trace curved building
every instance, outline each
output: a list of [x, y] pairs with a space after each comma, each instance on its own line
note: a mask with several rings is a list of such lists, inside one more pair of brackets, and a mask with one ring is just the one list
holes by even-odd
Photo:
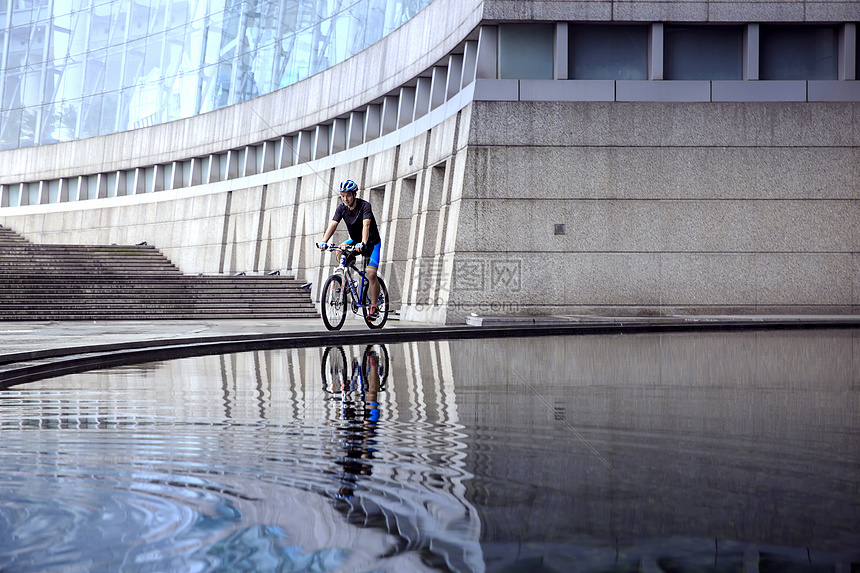
[[154, 125], [219, 109], [290, 85], [354, 56], [396, 29], [426, 5], [430, 0], [275, 1], [255, 0], [162, 0], [142, 1], [112, 0], [60, 0], [49, 2], [4, 2], [0, 8], [6, 26], [0, 38], [2, 61], [0, 68], [3, 107], [0, 113], [0, 150], [80, 139]]
[[[469, 315], [756, 313], [854, 313], [860, 311], [860, 84], [857, 80], [859, 4], [851, 2], [776, 2], [437, 0], [424, 3], [370, 0], [362, 2], [315, 1], [313, 42], [283, 26], [298, 11], [295, 3], [245, 1], [219, 10], [216, 2], [164, 4], [164, 24], [148, 24], [161, 45], [159, 73], [126, 79], [139, 89], [107, 116], [118, 119], [104, 132], [106, 84], [84, 88], [101, 94], [98, 136], [80, 113], [55, 120], [70, 129], [45, 131], [44, 122], [55, 115], [43, 88], [58, 66], [46, 46], [27, 69], [44, 72], [35, 97], [26, 78], [15, 88], [17, 110], [42, 106], [38, 129], [16, 131], [0, 154], [0, 222], [36, 242], [123, 243], [150, 242], [188, 273], [289, 272], [319, 286], [334, 262], [315, 250], [336, 204], [336, 184], [354, 178], [373, 205], [384, 240], [382, 272], [404, 319], [461, 324]], [[14, 133], [6, 101], [15, 13], [6, 3], [3, 133]], [[180, 73], [166, 65], [173, 40], [182, 37], [184, 54], [195, 54], [194, 65]], [[230, 71], [225, 99], [216, 101], [218, 76], [207, 72], [211, 63]], [[126, 40], [104, 56], [132, 60], [131, 33], [115, 32]], [[300, 65], [308, 56], [325, 60], [318, 68]], [[185, 25], [167, 23], [174, 12], [185, 15]], [[133, 102], [147, 100], [149, 107], [132, 115]], [[288, 40], [299, 46], [286, 56], [283, 47]], [[209, 38], [220, 48], [208, 60]], [[50, 144], [44, 133], [64, 134]], [[246, 90], [251, 68], [256, 88]], [[218, 33], [211, 23], [223, 12]], [[43, 30], [60, 28], [55, 17]]]

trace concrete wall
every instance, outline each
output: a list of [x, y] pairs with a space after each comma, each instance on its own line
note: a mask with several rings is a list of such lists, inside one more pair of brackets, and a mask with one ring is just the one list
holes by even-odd
[[[319, 252], [313, 244], [321, 239], [339, 199], [334, 190], [342, 179], [351, 178], [360, 183], [361, 196], [372, 201], [384, 241], [381, 271], [397, 308], [403, 300], [413, 306], [403, 310], [409, 319], [445, 322], [444, 303], [430, 309], [417, 296], [424, 289], [436, 289], [447, 280], [441, 273], [427, 274], [428, 261], [451, 260], [458, 216], [450, 208], [452, 196], [459, 197], [464, 170], [458, 158], [468, 139], [470, 105], [461, 110], [459, 100], [439, 108], [439, 116], [429, 117], [391, 135], [387, 148], [384, 141], [292, 167], [243, 178], [181, 189], [85, 201], [0, 209], [0, 222], [37, 243], [134, 244], [144, 241], [157, 247], [187, 274], [263, 273], [278, 270], [313, 283], [313, 295], [335, 266], [334, 255]], [[346, 230], [341, 226], [334, 239], [347, 239]]]
[[[860, 122], [858, 104], [692, 103], [531, 103], [481, 102], [474, 105], [456, 244], [457, 259], [463, 263], [462, 274], [455, 273], [450, 303], [479, 303], [524, 314], [563, 313], [655, 314], [688, 313], [853, 313], [860, 307]], [[556, 225], [564, 225], [564, 234], [557, 234]]]

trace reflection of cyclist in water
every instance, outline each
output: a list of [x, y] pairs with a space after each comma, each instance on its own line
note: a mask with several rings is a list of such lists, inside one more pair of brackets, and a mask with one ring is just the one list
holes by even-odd
[[[369, 476], [372, 472], [372, 460], [375, 452], [376, 438], [381, 412], [379, 401], [379, 394], [382, 389], [380, 373], [380, 355], [374, 347], [368, 346], [365, 351], [361, 368], [355, 359], [352, 366], [353, 376], [348, 379], [344, 361], [340, 377], [339, 407], [337, 413], [338, 418], [343, 421], [339, 443], [343, 454], [335, 463], [341, 467], [340, 486], [337, 497], [348, 498], [353, 496], [359, 476]], [[339, 356], [329, 364], [329, 374], [334, 374], [338, 367], [336, 363], [340, 361]], [[340, 356], [345, 357], [344, 350], [340, 349]], [[327, 364], [323, 364], [324, 376]], [[326, 358], [331, 354], [327, 351]]]

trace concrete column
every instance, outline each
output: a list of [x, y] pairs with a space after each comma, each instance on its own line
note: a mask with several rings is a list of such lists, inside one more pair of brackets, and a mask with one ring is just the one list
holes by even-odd
[[0, 207], [10, 207], [9, 196], [9, 185], [0, 185]]
[[348, 124], [346, 148], [350, 149], [359, 145], [363, 142], [364, 130], [364, 120], [365, 112], [357, 112], [355, 111], [350, 113]]
[[[73, 192], [76, 197], [72, 200], [79, 201], [88, 199], [87, 176], [80, 176], [75, 178], [77, 183], [76, 188]], [[22, 190], [22, 198], [23, 196], [23, 188]]]
[[463, 55], [455, 54], [449, 57], [447, 72], [446, 76], [445, 99], [449, 100], [460, 91], [462, 85], [463, 65]]
[[497, 79], [498, 75], [498, 26], [481, 26], [479, 34], [478, 47], [476, 66], [476, 77], [479, 79]]
[[367, 142], [377, 138], [381, 135], [382, 105], [380, 104], [370, 104], [367, 108], [364, 114], [363, 137], [363, 142]]
[[221, 169], [221, 180], [230, 180], [238, 178], [239, 168], [239, 150], [228, 150], [226, 157], [226, 161], [222, 158], [220, 167]]
[[256, 154], [257, 150], [256, 146], [247, 146], [237, 151], [238, 169], [238, 177], [244, 177], [256, 174]]
[[38, 184], [39, 187], [38, 192], [38, 205], [47, 204], [50, 202], [49, 191], [49, 185], [47, 181], [40, 181]]
[[663, 58], [664, 50], [664, 28], [662, 23], [652, 23], [649, 35], [648, 80], [664, 80], [664, 62]]
[[[114, 174], [116, 175], [115, 190], [115, 196], [125, 196], [127, 193], [127, 176], [125, 171], [118, 171]], [[63, 179], [58, 182], [62, 183]]]
[[558, 22], [556, 26], [554, 50], [554, 79], [561, 80], [568, 79], [569, 57], [568, 47], [569, 43], [569, 27], [567, 22]]
[[381, 134], [386, 135], [396, 130], [397, 128], [397, 117], [400, 97], [395, 96], [385, 96], [382, 105]]
[[433, 68], [431, 81], [430, 94], [430, 110], [436, 109], [446, 101], [446, 92], [448, 72], [449, 71], [447, 67], [438, 66]]
[[220, 154], [213, 154], [205, 158], [204, 157], [203, 176], [203, 184], [207, 184], [216, 182], [220, 180]]
[[348, 118], [339, 118], [334, 120], [330, 128], [329, 139], [329, 154], [334, 154], [343, 151], [347, 148], [348, 136], [347, 138]]
[[742, 76], [744, 80], [759, 80], [760, 40], [760, 28], [758, 23], [751, 23], [746, 26], [744, 31], [743, 52], [743, 69]]
[[465, 43], [463, 59], [463, 63], [462, 76], [459, 90], [476, 80], [478, 41], [470, 40]]
[[307, 130], [303, 130], [296, 135], [297, 141], [295, 149], [295, 159], [294, 164], [304, 163], [311, 160], [312, 154], [312, 142], [314, 138], [314, 132]]
[[188, 177], [187, 186], [193, 186], [200, 185], [202, 182], [202, 174], [203, 158], [196, 157], [191, 159], [189, 168], [190, 172]]
[[13, 204], [10, 206], [25, 206], [29, 204], [29, 192], [28, 185], [24, 183], [20, 183], [13, 186], [13, 194], [14, 196], [14, 189], [18, 188], [17, 189], [17, 200], [13, 195], [11, 203]]
[[838, 75], [839, 80], [857, 80], [857, 23], [844, 23], [840, 29], [839, 36]]
[[432, 78], [422, 77], [418, 78], [415, 90], [415, 98], [414, 113], [412, 119], [413, 121], [427, 114], [430, 109], [431, 98]]
[[415, 104], [415, 88], [409, 87], [402, 87], [400, 91], [400, 95], [398, 99], [397, 126], [398, 129], [403, 127], [411, 122], [414, 114]]
[[164, 175], [165, 165], [156, 165], [146, 169], [148, 178], [146, 192], [149, 193], [159, 192], [164, 190]]
[[69, 201], [69, 188], [68, 179], [61, 178], [58, 183], [59, 188], [58, 193], [58, 202], [65, 203]]
[[297, 142], [297, 136], [289, 135], [281, 137], [281, 143], [279, 151], [277, 166], [280, 169], [294, 165], [296, 140]]
[[328, 125], [317, 125], [313, 139], [312, 152], [312, 159], [316, 160], [324, 157], [328, 155], [329, 148], [330, 126]]
[[96, 176], [96, 198], [100, 198], [99, 199], [108, 197], [107, 174], [100, 173]]
[[268, 140], [263, 143], [261, 151], [258, 155], [257, 159], [258, 163], [258, 173], [273, 171], [277, 168], [277, 153], [282, 142], [279, 138], [278, 140]]

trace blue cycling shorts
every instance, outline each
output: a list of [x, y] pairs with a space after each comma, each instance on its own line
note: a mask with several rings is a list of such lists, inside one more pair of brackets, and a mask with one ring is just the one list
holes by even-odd
[[[371, 266], [376, 268], [380, 267], [379, 266], [381, 255], [381, 242], [375, 245], [369, 257], [368, 256], [367, 266]], [[344, 243], [351, 245], [355, 243], [352, 239], [348, 239]]]

